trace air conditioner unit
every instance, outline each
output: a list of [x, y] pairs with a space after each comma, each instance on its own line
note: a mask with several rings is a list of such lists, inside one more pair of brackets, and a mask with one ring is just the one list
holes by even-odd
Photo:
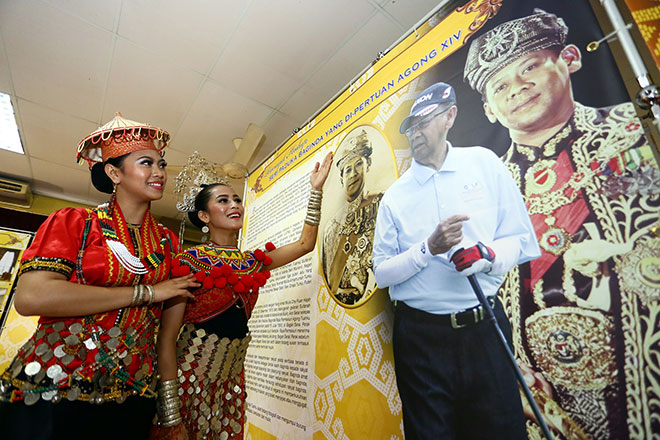
[[32, 193], [29, 184], [1, 177], [0, 178], [0, 202], [9, 205], [26, 208], [30, 208], [32, 201]]

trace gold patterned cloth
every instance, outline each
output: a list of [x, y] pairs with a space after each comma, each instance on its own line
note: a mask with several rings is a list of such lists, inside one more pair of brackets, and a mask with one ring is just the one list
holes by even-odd
[[[643, 420], [644, 406], [637, 396], [644, 393], [647, 403], [660, 398], [660, 372], [649, 367], [649, 360], [660, 354], [657, 342], [660, 289], [660, 245], [650, 230], [659, 224], [660, 204], [660, 173], [631, 103], [598, 110], [577, 104], [574, 114], [567, 124], [541, 147], [513, 144], [503, 159], [521, 188], [542, 252], [542, 256], [511, 271], [500, 292], [511, 314], [515, 346], [521, 360], [543, 375], [552, 387], [553, 396], [545, 396], [544, 401], [555, 401], [544, 408], [566, 438], [625, 439], [646, 428], [630, 426], [630, 420]], [[654, 431], [660, 433], [660, 423], [656, 420]]]
[[181, 413], [190, 439], [242, 439], [245, 419], [246, 393], [244, 386], [244, 360], [251, 336], [236, 339], [220, 338], [215, 334], [209, 334], [203, 329], [196, 328], [195, 324], [184, 324], [177, 346], [179, 392], [182, 404]]

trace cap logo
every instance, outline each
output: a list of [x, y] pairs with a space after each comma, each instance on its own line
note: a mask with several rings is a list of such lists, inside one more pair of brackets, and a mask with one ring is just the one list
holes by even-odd
[[414, 116], [418, 117], [427, 115], [429, 114], [436, 109], [439, 105], [437, 104], [433, 104], [423, 108], [423, 109], [414, 115]]
[[420, 97], [416, 98], [418, 99], [414, 102], [413, 107], [419, 104], [432, 98], [433, 94], [431, 93], [420, 96]]
[[445, 99], [449, 97], [451, 92], [451, 87], [447, 87], [443, 93], [442, 95], [442, 99]]

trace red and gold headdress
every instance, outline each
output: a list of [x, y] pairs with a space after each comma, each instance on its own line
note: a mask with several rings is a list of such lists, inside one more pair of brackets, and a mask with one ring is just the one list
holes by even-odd
[[85, 160], [91, 169], [94, 163], [104, 162], [108, 159], [118, 157], [136, 151], [148, 149], [157, 150], [162, 156], [162, 151], [167, 145], [170, 137], [167, 131], [150, 125], [129, 120], [121, 117], [120, 113], [116, 113], [115, 118], [86, 137], [80, 142], [77, 152], [77, 161]]

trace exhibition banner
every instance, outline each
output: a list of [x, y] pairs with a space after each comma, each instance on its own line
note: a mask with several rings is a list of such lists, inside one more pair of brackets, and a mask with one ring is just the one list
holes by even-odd
[[29, 245], [32, 239], [32, 233], [0, 228], [0, 371], [4, 371], [9, 365], [19, 349], [36, 328], [38, 317], [25, 317], [18, 314], [13, 306], [13, 294], [19, 269], [20, 259], [24, 251]]
[[[660, 172], [607, 46], [588, 54], [585, 45], [603, 36], [589, 3], [566, 0], [472, 0], [432, 17], [378, 61], [292, 137], [249, 176], [242, 246], [246, 249], [262, 248], [269, 240], [280, 246], [298, 239], [305, 218], [311, 169], [330, 151], [336, 156], [325, 188], [316, 251], [272, 273], [249, 322], [253, 339], [246, 358], [247, 438], [326, 439], [403, 439], [402, 406], [397, 390], [392, 352], [392, 306], [387, 291], [376, 288], [371, 257], [375, 224], [380, 199], [388, 187], [411, 166], [412, 154], [399, 126], [422, 90], [439, 81], [452, 85], [457, 98], [458, 116], [447, 137], [454, 147], [482, 145], [499, 155], [519, 185], [539, 241], [542, 257], [512, 269], [498, 292], [512, 324], [514, 352], [540, 407], [557, 439], [646, 439], [659, 432], [660, 374], [658, 363], [660, 332], [660, 239], [652, 233], [660, 214]], [[529, 438], [543, 438], [525, 401]]]
[[654, 61], [656, 66], [660, 66], [660, 6], [657, 1], [649, 0], [624, 0], [631, 13]]

